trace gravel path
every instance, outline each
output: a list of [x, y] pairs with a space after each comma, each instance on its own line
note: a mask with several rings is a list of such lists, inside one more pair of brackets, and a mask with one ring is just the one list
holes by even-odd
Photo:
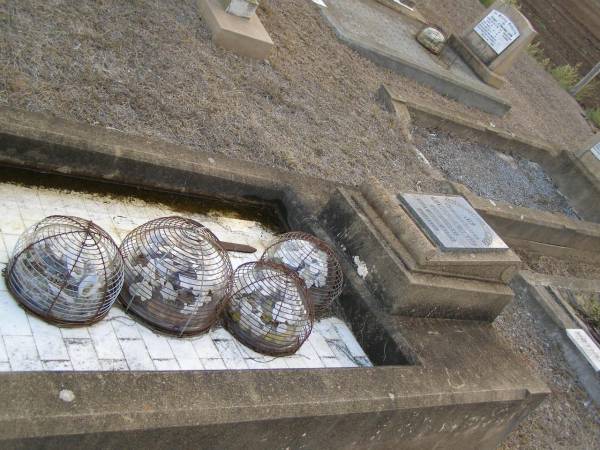
[[513, 205], [567, 214], [572, 217], [577, 217], [565, 199], [539, 164], [525, 159], [511, 157], [489, 146], [470, 141], [437, 131], [418, 129], [415, 133], [415, 143], [419, 149], [433, 165], [441, 169], [449, 179], [463, 184], [480, 196], [494, 200], [507, 202]]

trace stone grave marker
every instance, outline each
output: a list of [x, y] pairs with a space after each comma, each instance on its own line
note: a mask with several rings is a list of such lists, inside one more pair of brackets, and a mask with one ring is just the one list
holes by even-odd
[[504, 242], [463, 197], [457, 196], [410, 194], [399, 194], [398, 198], [429, 237], [445, 251], [481, 251], [504, 250], [509, 248]]
[[527, 47], [537, 34], [530, 22], [521, 12], [504, 0], [499, 0], [486, 10], [467, 30], [462, 36], [450, 36], [449, 43], [452, 47], [480, 78], [488, 84], [499, 89], [505, 84], [505, 76], [512, 67], [516, 59]]
[[573, 343], [584, 356], [596, 372], [600, 372], [600, 349], [584, 330], [580, 329], [567, 329], [566, 332], [568, 336]]

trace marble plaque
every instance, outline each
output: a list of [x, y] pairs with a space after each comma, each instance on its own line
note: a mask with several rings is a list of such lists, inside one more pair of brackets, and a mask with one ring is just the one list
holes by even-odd
[[504, 14], [496, 10], [492, 10], [480, 23], [475, 26], [474, 31], [493, 49], [496, 54], [500, 55], [513, 42], [520, 36], [520, 32], [513, 22]]
[[462, 196], [407, 194], [401, 194], [397, 196], [400, 202], [429, 238], [444, 251], [484, 251], [505, 250], [509, 248], [495, 232], [471, 206]]
[[584, 330], [580, 329], [567, 329], [566, 332], [568, 336], [573, 343], [584, 356], [586, 359], [592, 366], [596, 372], [600, 372], [600, 349]]
[[594, 156], [599, 160], [600, 160], [600, 142], [599, 142], [591, 148], [591, 151]]

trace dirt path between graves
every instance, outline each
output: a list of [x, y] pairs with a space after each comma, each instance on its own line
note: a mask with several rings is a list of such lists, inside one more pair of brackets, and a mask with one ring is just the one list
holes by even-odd
[[[501, 119], [465, 107], [364, 59], [338, 41], [321, 16], [316, 6], [308, 0], [263, 0], [259, 13], [277, 48], [267, 62], [252, 62], [213, 47], [209, 33], [198, 17], [195, 0], [79, 0], [0, 0], [0, 105], [50, 113], [71, 120], [121, 130], [128, 133], [163, 139], [190, 147], [346, 183], [359, 184], [372, 173], [392, 189], [436, 189], [433, 182], [408, 147], [395, 119], [377, 104], [374, 94], [383, 82], [407, 97], [481, 119], [519, 133], [534, 136], [570, 149], [592, 134], [580, 108], [531, 58], [524, 56], [509, 75], [510, 85], [499, 92], [514, 105], [510, 113]], [[502, 336], [551, 387], [556, 394], [523, 423], [506, 441], [505, 448], [599, 448], [600, 430], [597, 417], [569, 373], [568, 367], [535, 324], [524, 305], [515, 301], [495, 325]], [[424, 12], [448, 30], [459, 32], [483, 9], [477, 0], [422, 0]]]

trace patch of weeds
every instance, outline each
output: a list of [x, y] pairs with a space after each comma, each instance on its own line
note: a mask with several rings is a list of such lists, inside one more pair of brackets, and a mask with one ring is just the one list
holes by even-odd
[[556, 66], [550, 69], [550, 73], [561, 86], [565, 89], [569, 89], [575, 86], [580, 78], [579, 74], [579, 70], [580, 64], [573, 66], [569, 64], [564, 65]]
[[600, 108], [596, 107], [598, 108], [589, 109], [587, 112], [587, 116], [590, 121], [598, 128], [600, 128]]
[[585, 314], [589, 320], [592, 326], [600, 331], [600, 302], [591, 299], [586, 303], [585, 310]]
[[539, 41], [531, 44], [527, 47], [527, 51], [531, 57], [532, 57], [539, 63], [547, 70], [550, 65], [550, 60], [545, 54], [544, 50], [541, 46], [541, 44]]

